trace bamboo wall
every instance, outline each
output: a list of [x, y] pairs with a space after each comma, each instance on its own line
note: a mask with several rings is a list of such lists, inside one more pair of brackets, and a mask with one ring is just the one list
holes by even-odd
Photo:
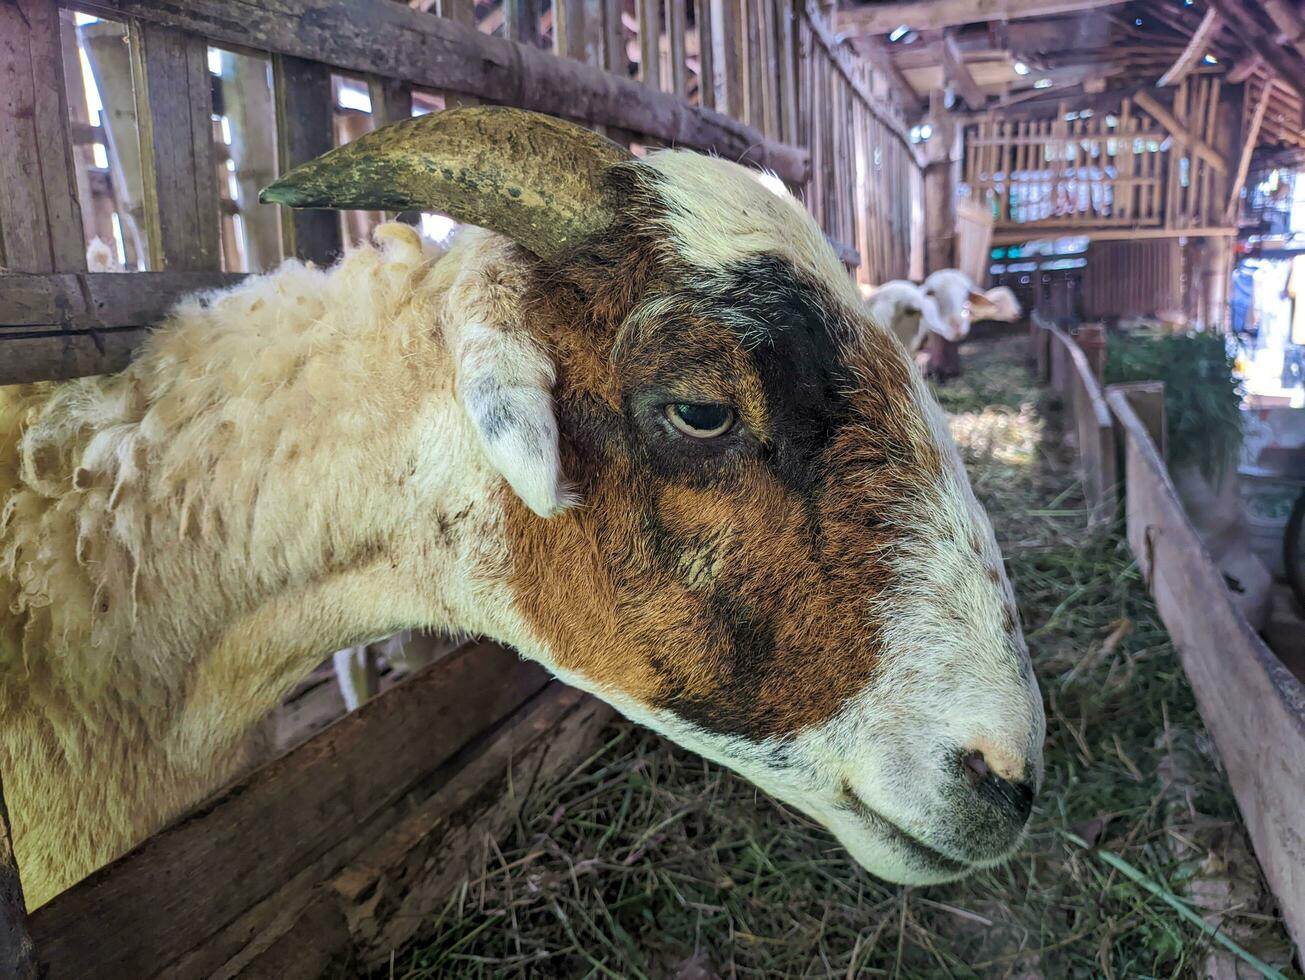
[[[358, 133], [423, 109], [480, 102], [514, 105], [575, 119], [640, 152], [665, 144], [715, 153], [776, 172], [806, 201], [847, 265], [864, 284], [920, 273], [922, 181], [914, 149], [895, 111], [871, 96], [866, 72], [838, 47], [814, 2], [785, 0], [561, 0], [547, 8], [532, 0], [478, 6], [470, 0], [438, 0], [438, 13], [390, 0], [273, 0], [232, 11], [215, 0], [97, 0], [76, 6], [104, 19], [76, 29], [61, 0], [15, 0], [0, 6], [0, 76], [20, 80], [12, 97], [0, 104], [0, 185], [0, 266], [9, 273], [0, 285], [0, 384], [115, 370], [123, 366], [146, 328], [181, 292], [231, 281], [228, 274], [267, 268], [289, 255], [327, 262], [379, 217], [311, 212], [284, 213], [254, 204], [256, 189], [270, 177]], [[87, 274], [86, 243], [116, 233], [130, 274], [152, 276], [133, 285]], [[107, 105], [100, 126], [91, 125], [74, 60], [82, 49]], [[367, 95], [359, 108], [339, 104], [341, 81]], [[106, 148], [109, 165], [97, 166], [88, 155]]]
[[1116, 111], [1092, 110], [1074, 111], [1073, 104], [1063, 103], [1054, 118], [985, 117], [967, 129], [964, 180], [977, 200], [991, 204], [996, 221], [997, 241], [1011, 241], [1049, 234], [1101, 232], [1140, 237], [1185, 231], [1222, 232], [1229, 182], [1221, 80], [1216, 77], [1197, 76], [1176, 87], [1171, 110], [1146, 93], [1123, 99]]
[[1185, 310], [1187, 303], [1183, 288], [1183, 261], [1182, 248], [1176, 239], [1142, 242], [1097, 242], [1090, 247], [1087, 264], [1082, 277], [1083, 313], [1090, 320], [1112, 316], [1151, 316]]

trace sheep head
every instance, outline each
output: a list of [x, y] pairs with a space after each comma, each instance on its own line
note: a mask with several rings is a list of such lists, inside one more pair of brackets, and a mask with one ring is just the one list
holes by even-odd
[[265, 198], [301, 206], [438, 210], [494, 230], [464, 234], [446, 325], [460, 399], [488, 463], [506, 480], [492, 491], [502, 514], [489, 540], [476, 542], [478, 594], [506, 596], [478, 625], [671, 738], [738, 771], [828, 826], [865, 867], [904, 883], [946, 880], [1001, 859], [1015, 846], [1041, 775], [1042, 708], [999, 550], [947, 433], [945, 421], [900, 344], [872, 318], [816, 224], [791, 196], [736, 164], [687, 152], [663, 150], [638, 160], [585, 131], [517, 110], [476, 108], [423, 117], [363, 137], [278, 181]]

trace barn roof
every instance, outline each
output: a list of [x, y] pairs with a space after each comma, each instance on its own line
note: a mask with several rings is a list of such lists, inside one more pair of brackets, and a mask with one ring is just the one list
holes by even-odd
[[1106, 106], [1145, 89], [1161, 101], [1185, 78], [1201, 74], [1220, 74], [1226, 83], [1247, 84], [1247, 105], [1253, 108], [1269, 88], [1258, 140], [1262, 152], [1305, 157], [1305, 12], [1299, 0], [895, 0], [890, 2], [840, 0], [835, 27], [846, 44], [880, 71], [893, 97], [908, 113], [921, 111], [931, 91], [947, 89], [959, 111], [1054, 115], [1065, 103], [1074, 109], [1095, 103]]

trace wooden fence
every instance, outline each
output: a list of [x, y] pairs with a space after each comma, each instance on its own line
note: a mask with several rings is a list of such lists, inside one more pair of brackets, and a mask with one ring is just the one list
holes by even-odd
[[[1298, 948], [1305, 948], [1305, 835], [1301, 834], [1300, 814], [1305, 811], [1305, 687], [1276, 657], [1242, 615], [1224, 577], [1206, 549], [1177, 496], [1164, 461], [1165, 420], [1162, 385], [1157, 382], [1108, 386], [1103, 395], [1088, 356], [1066, 332], [1039, 322], [1031, 326], [1032, 355], [1041, 379], [1064, 396], [1074, 429], [1085, 490], [1094, 516], [1117, 516], [1117, 482], [1122, 487], [1127, 540], [1181, 660], [1228, 776], [1261, 866]], [[1123, 481], [1118, 481], [1118, 458], [1123, 460]]]
[[1083, 109], [1067, 103], [1051, 118], [1024, 117], [1011, 113], [985, 116], [966, 130], [964, 180], [977, 200], [991, 202], [997, 222], [996, 243], [1017, 242], [1040, 236], [1089, 233], [1101, 239], [1162, 237], [1185, 233], [1190, 235], [1231, 234], [1225, 215], [1232, 180], [1228, 158], [1235, 134], [1228, 128], [1220, 78], [1197, 76], [1177, 86], [1171, 109], [1145, 91], [1123, 99], [1116, 110]]
[[1091, 523], [1100, 523], [1113, 520], [1117, 514], [1118, 500], [1117, 456], [1114, 427], [1100, 384], [1100, 364], [1093, 364], [1080, 345], [1065, 330], [1044, 320], [1035, 312], [1031, 322], [1032, 353], [1041, 377], [1061, 396], [1067, 421], [1067, 435], [1078, 456], [1084, 494]]
[[1283, 665], [1243, 617], [1223, 577], [1187, 517], [1171, 481], [1162, 455], [1124, 386], [1111, 386], [1106, 397], [1118, 425], [1125, 464], [1127, 543], [1146, 579], [1196, 696], [1205, 723], [1213, 737], [1263, 871], [1298, 949], [1305, 949], [1305, 837], [1300, 816], [1305, 812], [1305, 686]]
[[[873, 283], [918, 272], [923, 239], [920, 168], [905, 128], [883, 101], [872, 98], [867, 75], [835, 41], [813, 2], [798, 0], [638, 0], [633, 19], [622, 0], [567, 0], [541, 17], [531, 0], [506, 0], [502, 23], [475, 25], [472, 0], [442, 0], [442, 16], [390, 0], [172, 0], [70, 0], [61, 18], [62, 0], [16, 0], [0, 6], [0, 72], [19, 83], [0, 109], [0, 261], [0, 384], [105, 372], [122, 368], [147, 327], [182, 293], [228, 282], [236, 215], [248, 226], [256, 220], [237, 200], [249, 200], [254, 184], [234, 160], [254, 142], [273, 143], [279, 171], [322, 153], [337, 142], [335, 80], [347, 75], [368, 87], [372, 124], [408, 117], [416, 101], [426, 107], [480, 101], [538, 110], [592, 125], [639, 152], [655, 144], [708, 151], [770, 169], [803, 196], [842, 257], [862, 282]], [[68, 67], [70, 9], [113, 20], [127, 43], [112, 50], [129, 109], [116, 108], [98, 130], [84, 122], [84, 101]], [[118, 173], [95, 173], [97, 186], [117, 176], [130, 248], [150, 271], [124, 276], [86, 271], [87, 239], [109, 220], [86, 175], [87, 146], [109, 142]], [[281, 214], [280, 244], [248, 232], [246, 252], [259, 254], [254, 268], [286, 255], [327, 261], [343, 247], [339, 219], [324, 212]], [[272, 81], [257, 112], [233, 72], [220, 67], [215, 86], [209, 60], [211, 48], [267, 63]], [[216, 108], [228, 108], [224, 125], [241, 130], [245, 139], [215, 140]], [[244, 194], [225, 190], [233, 169]], [[258, 221], [271, 221], [275, 211], [261, 208]]]

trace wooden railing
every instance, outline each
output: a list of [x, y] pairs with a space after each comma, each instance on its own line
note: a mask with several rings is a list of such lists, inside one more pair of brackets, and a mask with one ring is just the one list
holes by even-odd
[[[214, 140], [214, 94], [236, 106], [242, 95], [223, 71], [215, 88], [207, 60], [210, 46], [264, 59], [270, 66], [277, 169], [283, 170], [336, 144], [333, 75], [361, 79], [370, 93], [372, 125], [409, 116], [416, 100], [432, 106], [482, 101], [570, 117], [636, 149], [667, 144], [707, 151], [771, 170], [802, 195], [849, 268], [866, 284], [908, 275], [922, 244], [919, 165], [901, 119], [871, 95], [866, 73], [835, 42], [814, 4], [795, 0], [639, 0], [632, 19], [621, 0], [565, 0], [541, 17], [533, 0], [506, 0], [500, 24], [474, 22], [472, 0], [440, 0], [438, 14], [389, 0], [138, 0], [17, 0], [0, 6], [0, 73], [20, 83], [0, 107], [0, 269], [0, 384], [118, 370], [126, 363], [146, 328], [188, 289], [224, 283], [223, 270], [234, 270], [233, 216], [266, 225], [272, 212], [243, 205], [224, 189], [226, 160], [243, 149]], [[69, 116], [83, 98], [69, 70], [68, 14], [71, 9], [120, 22], [131, 61], [118, 67], [132, 126], [116, 118], [99, 128]], [[113, 282], [86, 269], [87, 238], [108, 219], [86, 176], [89, 145], [114, 139], [127, 172], [118, 180], [140, 185], [122, 210], [150, 279]], [[266, 267], [285, 254], [324, 261], [339, 253], [343, 242], [340, 220], [330, 213], [301, 212], [280, 216], [280, 246], [264, 229], [244, 268]]]
[[1231, 138], [1220, 117], [1222, 86], [1218, 77], [1196, 77], [1176, 87], [1171, 109], [1145, 91], [1124, 98], [1113, 108], [1083, 108], [1067, 103], [1051, 118], [1021, 118], [1018, 113], [984, 116], [966, 130], [964, 181], [974, 199], [994, 208], [997, 242], [1022, 241], [1036, 236], [1087, 234], [1100, 238], [1146, 238], [1180, 234], [1223, 234], [1230, 176], [1228, 160]]

